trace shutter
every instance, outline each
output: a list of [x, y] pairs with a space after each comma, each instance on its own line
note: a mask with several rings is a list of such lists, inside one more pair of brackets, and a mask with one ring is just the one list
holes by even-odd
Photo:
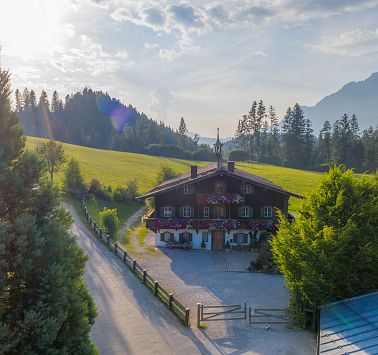
[[173, 241], [174, 241], [174, 233], [170, 233], [170, 240]]
[[263, 218], [264, 218], [264, 207], [261, 207], [260, 210], [260, 217]]
[[246, 234], [244, 234], [244, 244], [247, 244], [248, 242], [248, 235]]
[[160, 208], [160, 217], [164, 217], [164, 208], [162, 205]]
[[172, 207], [172, 217], [175, 217], [175, 207]]
[[161, 233], [160, 236], [160, 241], [164, 241], [164, 233]]
[[242, 215], [241, 210], [241, 206], [238, 206], [238, 217], [241, 217]]
[[189, 241], [192, 242], [192, 233], [189, 233]]
[[179, 217], [182, 217], [183, 215], [183, 207], [179, 207]]
[[253, 218], [253, 208], [251, 207], [249, 207], [249, 218]]
[[179, 233], [179, 242], [182, 242], [183, 240], [183, 233]]

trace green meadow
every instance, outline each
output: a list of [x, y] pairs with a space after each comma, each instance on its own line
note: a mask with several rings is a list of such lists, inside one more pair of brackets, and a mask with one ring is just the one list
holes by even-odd
[[[105, 185], [110, 185], [113, 187], [120, 185], [124, 185], [127, 180], [136, 177], [138, 181], [139, 190], [142, 194], [152, 188], [155, 184], [157, 172], [161, 164], [167, 164], [179, 173], [187, 172], [192, 164], [196, 164], [200, 166], [206, 165], [206, 162], [198, 162], [169, 158], [158, 157], [140, 154], [96, 149], [68, 144], [63, 143], [64, 148], [67, 156], [76, 158], [80, 165], [84, 178], [88, 182], [93, 178], [100, 181]], [[292, 192], [306, 196], [309, 190], [318, 182], [323, 174], [314, 172], [263, 164], [237, 163], [235, 167], [266, 178]], [[27, 137], [26, 145], [28, 149], [33, 149], [44, 139], [32, 137]], [[290, 198], [290, 211], [295, 212], [298, 208], [300, 200], [295, 198]], [[63, 173], [63, 169], [56, 174], [56, 183], [62, 184]]]

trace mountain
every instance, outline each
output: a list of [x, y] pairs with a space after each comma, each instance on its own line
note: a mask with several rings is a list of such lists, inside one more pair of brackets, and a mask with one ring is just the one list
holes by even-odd
[[306, 117], [312, 121], [315, 134], [318, 134], [323, 125], [324, 121], [327, 120], [333, 123], [345, 113], [350, 116], [354, 114], [357, 116], [361, 131], [371, 126], [375, 127], [378, 123], [378, 72], [369, 75], [371, 76], [364, 81], [351, 82], [345, 85], [338, 91], [325, 97], [312, 107], [302, 106]]
[[[211, 148], [216, 141], [216, 138], [208, 137], [203, 137], [199, 135], [199, 140], [198, 144], [205, 144], [210, 146]], [[225, 138], [220, 138], [221, 143], [225, 143], [232, 140], [232, 137], [227, 137]], [[188, 135], [189, 137], [194, 138], [194, 137], [196, 133], [192, 132], [189, 132]]]

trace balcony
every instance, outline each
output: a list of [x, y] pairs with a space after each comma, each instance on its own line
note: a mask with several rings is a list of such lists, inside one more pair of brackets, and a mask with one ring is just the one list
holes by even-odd
[[174, 230], [183, 229], [224, 229], [228, 230], [243, 229], [248, 229], [253, 230], [255, 229], [271, 231], [275, 230], [276, 226], [275, 221], [271, 219], [189, 219], [167, 218], [145, 218], [147, 228], [156, 231], [163, 229], [176, 229]]
[[197, 200], [200, 205], [210, 205], [223, 204], [227, 205], [234, 204], [242, 204], [245, 202], [245, 198], [241, 194], [235, 193], [223, 193], [221, 194], [197, 194]]

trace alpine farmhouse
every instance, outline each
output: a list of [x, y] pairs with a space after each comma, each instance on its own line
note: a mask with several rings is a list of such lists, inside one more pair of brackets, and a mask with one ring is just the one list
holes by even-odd
[[157, 247], [175, 244], [182, 244], [189, 245], [194, 249], [221, 250], [227, 247], [235, 249], [246, 247], [254, 240], [261, 240], [266, 233], [274, 230], [277, 221], [275, 209], [280, 209], [286, 218], [290, 218], [288, 211], [288, 201], [291, 196], [299, 198], [302, 196], [290, 192], [264, 178], [235, 168], [235, 163], [230, 160], [224, 168], [222, 164], [222, 144], [219, 139], [219, 135], [214, 145], [217, 158], [217, 162], [203, 167], [192, 166], [189, 172], [164, 182], [137, 199], [154, 198], [154, 208], [145, 215], [146, 227], [155, 232], [155, 242]]

